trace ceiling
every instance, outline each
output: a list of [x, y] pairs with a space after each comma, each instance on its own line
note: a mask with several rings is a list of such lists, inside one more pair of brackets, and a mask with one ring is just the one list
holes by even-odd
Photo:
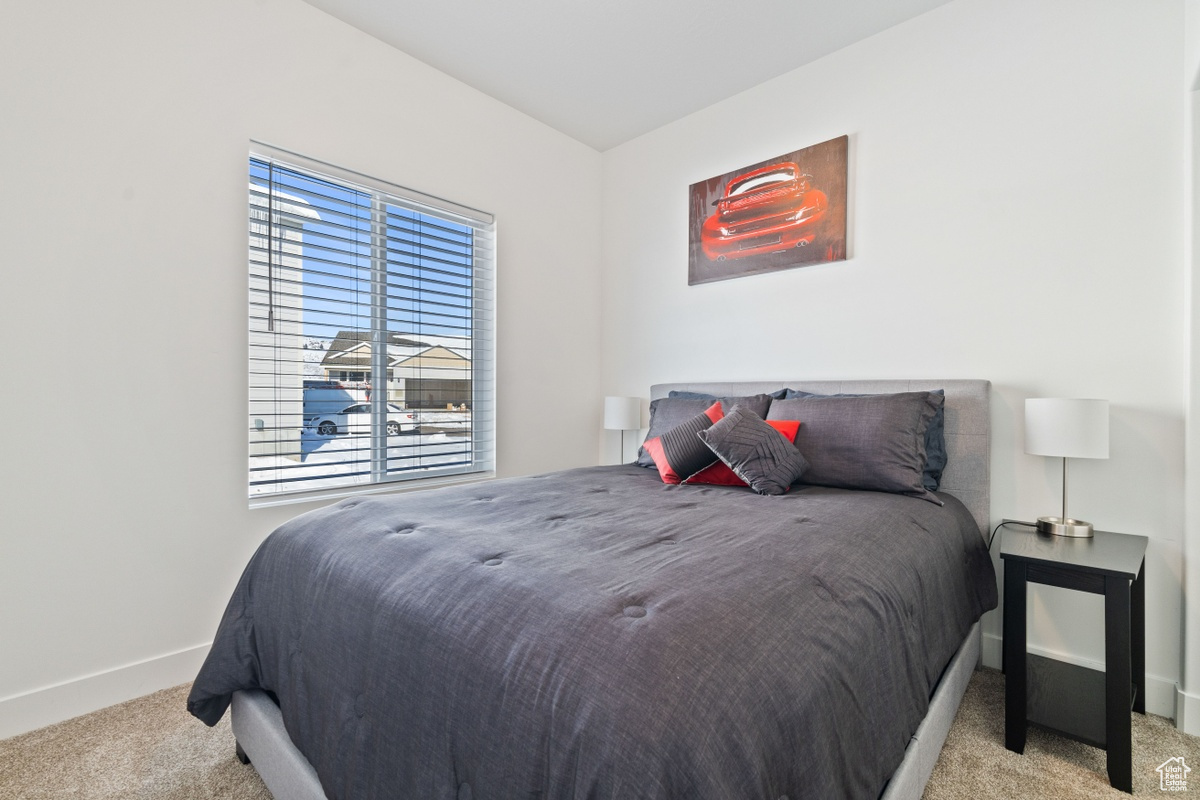
[[310, 4], [601, 152], [950, 1], [948, 0], [537, 0], [306, 0]]

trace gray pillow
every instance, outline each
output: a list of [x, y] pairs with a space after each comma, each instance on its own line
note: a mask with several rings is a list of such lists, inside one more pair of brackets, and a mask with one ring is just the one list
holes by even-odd
[[926, 460], [925, 433], [938, 408], [944, 403], [944, 395], [930, 392], [909, 392], [892, 394], [857, 396], [816, 396], [773, 401], [767, 418], [797, 420], [801, 422], [794, 445], [808, 459], [810, 466], [803, 476], [803, 483], [853, 489], [880, 491], [916, 496], [941, 505], [941, 501], [923, 486], [923, 472]]
[[[715, 395], [708, 393], [684, 390], [670, 390], [667, 398], [697, 399], [709, 399], [713, 400], [717, 399]], [[768, 393], [773, 399], [782, 399], [795, 390], [788, 388], [781, 388]]]
[[793, 482], [804, 473], [809, 464], [800, 451], [752, 411], [737, 405], [723, 419], [696, 434], [733, 472], [759, 494], [778, 495], [787, 492]]
[[659, 436], [656, 444], [654, 439], [647, 440], [645, 446], [654, 459], [664, 483], [679, 483], [688, 477], [701, 471], [716, 462], [716, 457], [696, 434], [714, 425], [708, 414], [702, 413]]
[[[925, 436], [926, 461], [923, 473], [923, 484], [926, 490], [935, 491], [940, 487], [940, 481], [948, 459], [945, 443], [945, 415], [943, 402], [928, 426]], [[787, 388], [785, 399], [822, 396], [843, 397], [860, 397], [869, 395], [853, 394], [845, 394], [823, 395]], [[944, 389], [935, 389], [931, 393], [944, 396]]]
[[[649, 428], [644, 441], [652, 439], [661, 435], [703, 412], [719, 399], [724, 413], [728, 413], [736, 404], [746, 406], [761, 418], [765, 418], [772, 399], [770, 395], [761, 394], [747, 397], [701, 397], [660, 398], [650, 402], [650, 417]], [[642, 467], [655, 468], [655, 462], [643, 446], [639, 450], [637, 464]]]

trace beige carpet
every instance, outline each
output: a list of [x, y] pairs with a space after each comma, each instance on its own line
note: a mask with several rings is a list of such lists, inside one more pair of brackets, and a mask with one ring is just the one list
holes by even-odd
[[[181, 686], [0, 742], [0, 800], [164, 798], [170, 800], [267, 800], [271, 797], [253, 770], [237, 762], [227, 716], [214, 730], [206, 727], [185, 713], [186, 686]], [[1129, 797], [1107, 785], [1102, 751], [1036, 730], [1030, 730], [1025, 756], [1007, 752], [1003, 745], [1003, 676], [992, 670], [977, 671], [923, 799], [928, 800], [999, 798], [1082, 800]], [[1135, 796], [1200, 797], [1200, 772], [1191, 773], [1188, 792], [1162, 793], [1155, 767], [1170, 758], [1182, 756], [1190, 767], [1200, 770], [1200, 738], [1184, 736], [1164, 718], [1133, 716]]]
[[[1104, 800], [1130, 797], [1108, 785], [1104, 751], [1036, 728], [1029, 728], [1024, 755], [1017, 755], [1004, 748], [1004, 676], [996, 670], [982, 670], [975, 673], [922, 800], [958, 800], [962, 798], [1051, 798], [1058, 800]], [[1200, 738], [1179, 733], [1170, 720], [1151, 715], [1132, 714], [1132, 767], [1134, 796], [1200, 797]], [[1165, 792], [1160, 789], [1157, 767], [1173, 757], [1183, 757], [1186, 764], [1194, 770], [1189, 777], [1187, 792]]]
[[118, 800], [150, 798], [169, 800], [271, 800], [271, 796], [253, 769], [242, 765], [234, 756], [234, 740], [227, 716], [211, 730], [186, 712], [186, 696], [190, 685], [182, 685], [0, 742], [0, 800]]

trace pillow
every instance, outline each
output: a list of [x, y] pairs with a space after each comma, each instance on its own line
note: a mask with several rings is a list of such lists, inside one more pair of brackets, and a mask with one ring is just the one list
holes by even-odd
[[[762, 418], [766, 417], [772, 399], [770, 395], [761, 394], [747, 397], [695, 398], [659, 398], [650, 402], [650, 421], [646, 441], [660, 436], [667, 431], [703, 412], [717, 399], [725, 412], [740, 404], [752, 410]], [[643, 445], [639, 451], [637, 462], [639, 466], [650, 468], [657, 466]]]
[[[747, 484], [732, 471], [728, 465], [718, 459], [712, 464], [682, 481], [687, 485], [702, 484], [745, 487]], [[800, 422], [793, 420], [771, 420], [766, 422], [790, 443], [794, 441]]]
[[769, 414], [770, 419], [795, 419], [804, 421], [796, 436], [795, 446], [808, 460], [810, 465], [804, 476], [804, 483], [854, 489], [881, 491], [916, 496], [941, 505], [941, 501], [924, 486], [923, 475], [926, 460], [925, 433], [938, 408], [944, 404], [944, 395], [930, 392], [909, 392], [883, 395], [798, 397], [773, 402]]
[[923, 486], [930, 491], [935, 491], [939, 488], [945, 466], [948, 462], [948, 455], [945, 442], [945, 419], [944, 390], [939, 389], [929, 392], [933, 395], [940, 395], [942, 400], [926, 431], [925, 439], [926, 455], [926, 463], [923, 473]]
[[[694, 399], [717, 399], [716, 396], [708, 393], [683, 390], [670, 390], [668, 394], [668, 398]], [[781, 388], [768, 393], [772, 399], [783, 399], [793, 390], [786, 388]]]
[[[945, 443], [945, 411], [943, 402], [928, 426], [925, 436], [926, 461], [923, 473], [923, 483], [925, 490], [936, 491], [940, 486], [940, 481], [948, 459]], [[839, 397], [860, 397], [871, 395], [853, 394], [845, 394], [823, 395], [787, 388], [785, 399], [826, 396]], [[944, 396], [944, 389], [931, 390], [931, 393]]]
[[808, 466], [806, 459], [797, 449], [755, 413], [741, 406], [736, 406], [721, 420], [696, 434], [733, 472], [759, 494], [777, 495], [785, 493], [793, 482], [802, 475]]
[[717, 402], [712, 404], [705, 412], [683, 422], [660, 436], [645, 442], [644, 447], [650, 453], [664, 483], [679, 484], [683, 478], [703, 470], [718, 460], [711, 450], [698, 438], [697, 434], [710, 427], [723, 416], [721, 405]]

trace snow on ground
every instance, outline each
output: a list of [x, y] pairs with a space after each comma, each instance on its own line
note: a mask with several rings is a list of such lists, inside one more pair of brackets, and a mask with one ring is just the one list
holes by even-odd
[[[279, 456], [253, 456], [249, 458], [252, 481], [284, 481], [284, 490], [311, 490], [335, 488], [370, 482], [371, 457], [369, 436], [341, 435], [326, 437], [306, 429], [301, 431], [301, 461]], [[469, 436], [439, 432], [418, 435], [406, 434], [388, 437], [387, 457], [389, 471], [415, 473], [432, 468], [470, 464], [473, 445]], [[274, 493], [275, 484], [251, 485], [251, 495]], [[445, 425], [462, 424], [463, 413], [458, 413], [455, 420], [446, 420]]]
[[467, 411], [443, 411], [415, 410], [416, 420], [424, 429], [436, 431], [456, 431], [469, 432], [471, 421], [471, 413]]

